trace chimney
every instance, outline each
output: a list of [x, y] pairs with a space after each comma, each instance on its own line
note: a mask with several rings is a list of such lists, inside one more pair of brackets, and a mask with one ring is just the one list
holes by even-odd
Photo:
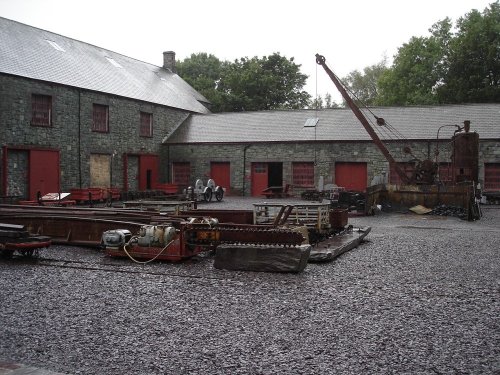
[[163, 52], [163, 68], [168, 69], [174, 73], [176, 73], [175, 60], [175, 52], [173, 51], [165, 51], [167, 52]]

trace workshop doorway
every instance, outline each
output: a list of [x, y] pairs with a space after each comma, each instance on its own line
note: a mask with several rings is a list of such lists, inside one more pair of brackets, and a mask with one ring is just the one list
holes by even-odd
[[273, 186], [283, 186], [283, 162], [256, 162], [252, 163], [251, 176], [251, 196], [261, 196], [264, 189]]
[[139, 155], [139, 169], [138, 173], [139, 185], [139, 190], [141, 191], [154, 190], [158, 184], [159, 166], [159, 157], [156, 155]]

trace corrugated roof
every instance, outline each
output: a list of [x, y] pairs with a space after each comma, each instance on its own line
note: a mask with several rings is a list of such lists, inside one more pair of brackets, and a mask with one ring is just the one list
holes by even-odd
[[0, 17], [0, 72], [23, 77], [66, 85], [125, 97], [167, 106], [197, 113], [210, 113], [201, 102], [209, 102], [177, 75], [166, 69], [147, 63], [95, 46], [27, 25]]
[[[371, 141], [370, 137], [350, 109], [339, 109], [272, 111], [228, 113], [190, 116], [174, 133], [168, 136], [166, 143], [243, 143], [272, 142], [323, 141]], [[376, 116], [384, 118], [404, 139], [436, 139], [438, 127], [444, 125], [462, 125], [465, 120], [471, 120], [471, 130], [479, 133], [480, 139], [500, 139], [500, 104], [469, 104], [463, 105], [396, 107], [375, 107], [370, 109]], [[380, 127], [375, 126], [381, 139], [388, 140], [394, 139], [395, 135], [386, 131], [380, 132]], [[452, 136], [454, 129], [449, 127], [441, 129], [440, 138]], [[310, 118], [319, 118], [315, 127], [305, 127], [306, 120]], [[365, 116], [375, 121], [372, 115], [365, 110]]]

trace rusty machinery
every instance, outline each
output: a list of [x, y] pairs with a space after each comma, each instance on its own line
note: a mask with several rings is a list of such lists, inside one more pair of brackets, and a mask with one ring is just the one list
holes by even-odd
[[244, 224], [221, 224], [214, 218], [194, 219], [178, 223], [174, 226], [166, 224], [160, 225], [143, 225], [138, 234], [133, 236], [129, 230], [118, 229], [104, 232], [102, 236], [102, 243], [108, 256], [128, 257], [134, 260], [138, 259], [178, 261], [192, 257], [203, 252], [215, 250], [218, 245], [225, 244], [244, 244], [261, 246], [268, 245], [289, 247], [288, 246], [299, 246], [305, 239], [302, 233], [296, 230], [287, 228], [282, 229], [268, 226]]
[[[478, 186], [479, 136], [475, 133], [470, 131], [470, 121], [465, 121], [463, 127], [456, 126], [457, 130], [452, 138], [451, 170], [446, 179], [439, 178], [438, 148], [439, 140], [439, 128], [435, 161], [428, 158], [423, 160], [416, 158], [410, 147], [404, 147], [404, 152], [414, 158], [410, 161], [415, 163], [409, 175], [403, 169], [395, 160], [363, 113], [351, 98], [338, 78], [328, 67], [323, 56], [316, 54], [316, 64], [321, 65], [337, 88], [351, 110], [363, 126], [389, 163], [392, 168], [397, 173], [404, 185], [416, 185], [417, 190], [410, 189], [406, 191], [390, 190], [394, 196], [399, 195], [396, 203], [421, 204], [416, 202], [428, 202], [435, 205], [445, 196], [445, 190], [449, 187], [446, 200], [451, 203], [461, 205], [467, 212], [467, 220], [478, 220], [481, 216], [481, 211], [477, 202]], [[385, 131], [391, 132], [401, 140], [406, 141], [399, 133], [382, 118], [372, 113], [378, 126]], [[405, 193], [407, 198], [401, 198]], [[451, 190], [456, 189], [456, 194]], [[429, 190], [435, 190], [432, 194]], [[367, 205], [369, 209], [373, 205]]]
[[51, 241], [50, 237], [33, 234], [28, 231], [24, 225], [20, 225], [0, 223], [0, 255], [9, 259], [16, 252], [23, 256], [30, 257], [37, 254], [40, 249], [49, 247], [51, 245]]
[[[397, 163], [387, 148], [359, 108], [349, 95], [344, 87], [336, 76], [328, 67], [324, 56], [316, 54], [316, 63], [322, 66], [341, 94], [343, 98], [370, 136], [376, 145], [397, 173], [403, 182], [407, 184], [435, 184], [438, 171], [438, 166], [437, 155], [440, 153], [436, 147], [436, 157], [435, 161], [429, 159], [421, 160], [414, 155], [410, 147], [406, 146], [403, 150], [406, 154], [412, 156], [416, 164], [410, 176], [408, 176], [402, 168]], [[470, 132], [470, 121], [464, 121], [464, 126], [450, 125], [457, 128], [451, 140], [452, 148], [450, 182], [455, 183], [469, 181], [478, 182], [478, 161], [479, 139], [478, 133]], [[374, 115], [377, 126], [386, 126], [387, 124], [383, 118]], [[439, 131], [442, 127], [438, 131], [437, 141], [439, 141]]]
[[[329, 68], [326, 64], [326, 58], [316, 53], [316, 60], [317, 64], [321, 65], [335, 85], [350, 108], [382, 153], [404, 183], [409, 184], [430, 184], [434, 183], [437, 170], [437, 165], [431, 160], [420, 160], [413, 155], [411, 148], [407, 146], [403, 149], [405, 153], [412, 156], [417, 162], [410, 178], [400, 166], [398, 165], [393, 157], [372, 126], [358, 107], [349, 95], [344, 87], [334, 73]], [[378, 126], [387, 126], [386, 121], [381, 117], [374, 116]]]
[[454, 183], [458, 183], [468, 181], [478, 181], [479, 149], [479, 135], [474, 132], [470, 132], [470, 121], [464, 121], [464, 126], [457, 129], [452, 138], [452, 147], [451, 166], [452, 170], [451, 174]]
[[[355, 235], [357, 242], [369, 232], [369, 228], [355, 232], [351, 226], [347, 226], [347, 210], [332, 210], [326, 204], [306, 204], [299, 207], [288, 205], [279, 205], [275, 207], [259, 206], [257, 212], [246, 210], [190, 210], [179, 215], [161, 215], [145, 211], [48, 207], [0, 205], [0, 217], [19, 224], [40, 235], [50, 235], [51, 243], [59, 243], [97, 247], [103, 248], [108, 256], [129, 257], [140, 264], [155, 260], [182, 261], [204, 252], [216, 251], [239, 252], [236, 262], [240, 262], [239, 258], [259, 260], [261, 265], [267, 267], [275, 256], [281, 259], [280, 264], [303, 266], [305, 250], [312, 247], [311, 253], [317, 257], [325, 249], [330, 251], [342, 241], [342, 248], [346, 249], [346, 241], [352, 247], [357, 246], [351, 237]], [[221, 268], [231, 267], [231, 259], [235, 256], [232, 252], [230, 257], [218, 262]], [[260, 220], [253, 221], [255, 214]]]

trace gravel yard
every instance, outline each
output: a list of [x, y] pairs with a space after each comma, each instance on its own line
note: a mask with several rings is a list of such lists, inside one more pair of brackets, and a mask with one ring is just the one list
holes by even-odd
[[[225, 271], [213, 269], [213, 256], [208, 255], [177, 264], [168, 263], [134, 264], [124, 259], [111, 259], [94, 249], [54, 246], [41, 252], [40, 260], [0, 260], [0, 361], [11, 361], [69, 374], [385, 374], [500, 374], [500, 210], [498, 206], [484, 207], [484, 216], [479, 222], [467, 222], [456, 218], [383, 213], [375, 216], [350, 218], [350, 224], [373, 226], [367, 242], [330, 263], [309, 264], [301, 274], [285, 274]], [[221, 204], [211, 203], [212, 208], [251, 208], [252, 201], [228, 197]]]

